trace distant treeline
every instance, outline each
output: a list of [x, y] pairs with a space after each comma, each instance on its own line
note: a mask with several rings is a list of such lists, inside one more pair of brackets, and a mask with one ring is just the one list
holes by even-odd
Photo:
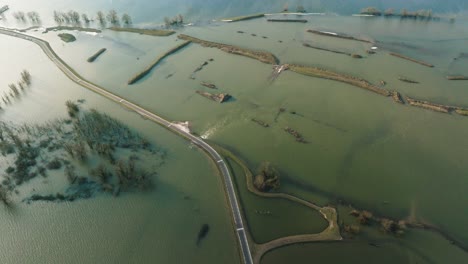
[[364, 15], [382, 16], [387, 17], [395, 17], [415, 19], [426, 20], [440, 20], [440, 17], [433, 14], [432, 10], [424, 10], [424, 9], [416, 11], [408, 11], [407, 9], [403, 9], [399, 12], [395, 11], [395, 9], [391, 8], [387, 9], [384, 11], [382, 11], [374, 7], [368, 7], [363, 9], [362, 9], [360, 13]]

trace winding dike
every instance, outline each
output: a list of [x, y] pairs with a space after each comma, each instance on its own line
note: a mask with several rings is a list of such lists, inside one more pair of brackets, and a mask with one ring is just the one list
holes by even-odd
[[340, 33], [336, 33], [332, 32], [315, 30], [309, 29], [307, 32], [320, 35], [325, 36], [331, 37], [344, 39], [357, 41], [366, 43], [370, 43], [372, 44], [374, 42], [367, 40], [358, 38], [344, 34]]
[[324, 241], [340, 241], [343, 239], [340, 233], [340, 229], [338, 223], [338, 214], [335, 208], [326, 206], [327, 207], [321, 207], [311, 202], [299, 198], [290, 194], [273, 192], [261, 192], [256, 189], [253, 182], [253, 175], [251, 171], [243, 160], [228, 150], [218, 145], [212, 144], [213, 146], [221, 155], [230, 159], [239, 165], [243, 170], [246, 178], [246, 182], [248, 191], [260, 197], [271, 198], [278, 198], [287, 200], [304, 206], [310, 209], [317, 210], [328, 223], [328, 227], [323, 231], [317, 234], [309, 234], [295, 235], [279, 238], [262, 244], [258, 244], [253, 241], [253, 261], [255, 264], [259, 264], [263, 256], [270, 251], [285, 246], [300, 243], [304, 243]]
[[180, 34], [177, 38], [199, 44], [204, 47], [217, 48], [225, 52], [229, 53], [243, 56], [258, 60], [264, 63], [271, 64], [278, 64], [279, 62], [275, 55], [269, 52], [252, 50], [231, 45], [213, 42], [200, 39], [190, 36], [184, 34]]
[[304, 66], [292, 64], [288, 64], [288, 69], [294, 72], [305, 75], [314, 77], [327, 79], [341, 82], [345, 83], [368, 90], [373, 92], [387, 97], [392, 94], [387, 90], [375, 85], [364, 79], [344, 74], [334, 72], [329, 70], [316, 67]]
[[392, 52], [388, 53], [392, 56], [393, 56], [410, 61], [430, 68], [434, 67], [435, 66], [429, 63], [412, 58], [404, 55]]
[[155, 60], [154, 62], [141, 72], [136, 75], [128, 81], [129, 86], [130, 85], [134, 84], [143, 78], [148, 74], [150, 73], [152, 69], [158, 65], [163, 59], [185, 47], [191, 43], [190, 41], [187, 41], [173, 48], [166, 52]]

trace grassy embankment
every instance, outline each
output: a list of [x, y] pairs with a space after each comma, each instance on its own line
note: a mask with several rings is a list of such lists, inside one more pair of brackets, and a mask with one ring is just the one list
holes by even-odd
[[169, 36], [175, 33], [175, 31], [169, 30], [149, 29], [130, 28], [114, 27], [107, 28], [112, 31], [123, 32], [136, 33], [144, 35], [155, 36]]
[[456, 75], [452, 75], [454, 76], [447, 76], [447, 79], [450, 80], [468, 80], [468, 76]]
[[387, 90], [379, 87], [375, 85], [364, 79], [344, 74], [338, 73], [328, 70], [316, 67], [304, 66], [291, 64], [287, 67], [292, 71], [301, 74], [314, 77], [328, 79], [337, 81], [345, 83], [368, 90], [384, 96], [389, 96], [392, 94]]
[[67, 33], [62, 33], [57, 35], [61, 38], [62, 41], [67, 42], [67, 43], [76, 41], [76, 37], [74, 35]]
[[343, 34], [324, 31], [315, 30], [309, 29], [307, 32], [320, 35], [325, 36], [331, 37], [344, 39], [357, 41], [367, 43], [373, 44], [373, 42], [369, 40], [359, 38]]
[[248, 15], [235, 17], [229, 18], [221, 19], [221, 21], [226, 22], [235, 22], [247, 20], [253, 19], [260, 18], [265, 16], [265, 14], [251, 14], [253, 15]]
[[166, 52], [155, 60], [154, 62], [141, 72], [136, 75], [128, 81], [128, 84], [131, 85], [137, 82], [143, 78], [148, 74], [150, 73], [152, 69], [160, 63], [163, 59], [172, 54], [187, 46], [187, 45], [191, 43], [191, 41], [187, 41], [177, 46]]
[[98, 29], [90, 28], [77, 27], [69, 26], [55, 26], [57, 27], [52, 27], [46, 28], [43, 32], [44, 34], [49, 32], [50, 31], [60, 31], [64, 30], [75, 31], [88, 32], [97, 33], [101, 33], [102, 31]]
[[418, 60], [404, 55], [392, 52], [388, 53], [392, 56], [393, 56], [404, 59], [409, 61], [414, 62], [427, 67], [434, 67], [434, 65]]
[[182, 34], [177, 37], [178, 38], [196, 43], [201, 45], [204, 47], [217, 48], [225, 52], [229, 53], [243, 56], [258, 60], [264, 63], [271, 64], [278, 64], [279, 60], [272, 53], [264, 51], [260, 51], [252, 50], [231, 45], [207, 41], [186, 35]]
[[292, 22], [303, 23], [307, 23], [308, 21], [309, 20], [301, 19], [267, 19], [268, 22]]
[[404, 98], [407, 100], [410, 105], [438, 112], [450, 114], [450, 113], [454, 112], [460, 115], [464, 116], [468, 116], [468, 109], [466, 108], [455, 106], [444, 105], [416, 99], [408, 97]]
[[264, 254], [276, 248], [298, 243], [303, 243], [319, 241], [333, 241], [342, 240], [339, 228], [337, 212], [335, 208], [329, 207], [320, 207], [313, 203], [285, 193], [269, 192], [262, 192], [256, 189], [253, 182], [253, 175], [251, 171], [243, 160], [228, 150], [217, 145], [211, 144], [221, 155], [228, 158], [238, 164], [243, 169], [246, 179], [246, 183], [248, 191], [260, 197], [285, 199], [302, 205], [308, 208], [318, 211], [328, 222], [328, 227], [323, 231], [317, 234], [308, 234], [288, 236], [273, 240], [263, 244], [258, 244], [254, 243], [253, 253], [254, 263], [259, 263]]
[[102, 54], [108, 49], [105, 48], [103, 48], [101, 49], [93, 55], [86, 60], [91, 63], [92, 62], [93, 62]]
[[342, 51], [330, 49], [322, 47], [312, 45], [307, 43], [303, 43], [303, 46], [306, 47], [315, 49], [323, 51], [332, 52], [332, 53], [341, 54], [349, 56], [353, 58], [359, 58], [357, 59], [363, 58], [362, 56], [358, 54], [350, 53]]
[[[370, 83], [366, 80], [356, 77], [335, 72], [328, 70], [315, 67], [296, 65], [288, 65], [288, 69], [294, 72], [305, 75], [320, 78], [328, 79], [345, 83], [371, 91], [384, 96], [392, 96], [393, 100], [398, 103], [402, 104], [406, 103], [402, 99], [402, 95], [395, 91], [391, 92], [387, 90]], [[438, 104], [426, 101], [418, 100], [408, 97], [405, 98], [409, 105], [443, 113], [449, 114], [454, 112], [460, 115], [468, 116], [468, 108]]]

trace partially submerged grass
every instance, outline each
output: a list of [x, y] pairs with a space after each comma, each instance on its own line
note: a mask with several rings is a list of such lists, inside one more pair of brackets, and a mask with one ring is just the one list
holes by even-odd
[[156, 172], [154, 168], [148, 171], [143, 169], [146, 159], [151, 157], [152, 162], [157, 161], [162, 165], [164, 157], [164, 152], [158, 151], [144, 138], [117, 120], [95, 110], [83, 110], [73, 102], [68, 100], [67, 105], [68, 110], [74, 113], [72, 118], [67, 120], [56, 120], [43, 125], [15, 125], [0, 121], [0, 148], [5, 159], [11, 159], [11, 166], [4, 168], [5, 174], [4, 180], [0, 184], [0, 201], [3, 190], [14, 191], [17, 186], [21, 185], [38, 176], [47, 177], [47, 170], [53, 170], [64, 175], [70, 184], [66, 192], [55, 195], [34, 195], [24, 200], [28, 203], [32, 201], [72, 201], [76, 199], [89, 198], [100, 192], [110, 192], [116, 195], [121, 191], [127, 191], [148, 190], [153, 186], [152, 179]]
[[213, 42], [200, 39], [188, 35], [180, 34], [178, 38], [196, 43], [201, 45], [204, 47], [217, 48], [225, 52], [229, 53], [243, 56], [258, 60], [264, 63], [271, 64], [278, 64], [279, 60], [272, 53], [264, 51], [258, 51], [226, 44]]
[[62, 33], [57, 35], [61, 38], [62, 41], [67, 42], [67, 43], [76, 41], [76, 37], [74, 35], [67, 33]]
[[103, 48], [101, 49], [93, 55], [86, 60], [91, 63], [92, 62], [93, 62], [102, 54], [108, 49], [105, 48]]
[[175, 33], [175, 31], [169, 30], [149, 29], [132, 28], [112, 27], [108, 28], [108, 29], [113, 31], [122, 32], [136, 33], [144, 35], [155, 36], [169, 36]]
[[131, 85], [137, 82], [143, 78], [148, 74], [150, 73], [152, 69], [158, 65], [163, 59], [176, 52], [185, 47], [189, 44], [191, 43], [191, 41], [187, 41], [180, 44], [166, 52], [160, 56], [150, 65], [141, 72], [136, 75], [128, 81], [128, 84]]
[[260, 18], [265, 16], [266, 15], [262, 13], [260, 14], [256, 14], [240, 16], [229, 18], [220, 19], [222, 20], [220, 21], [227, 22], [236, 22], [240, 21], [253, 19]]
[[364, 79], [345, 74], [334, 72], [333, 71], [316, 67], [297, 65], [291, 64], [287, 66], [291, 71], [305, 75], [320, 78], [328, 79], [345, 83], [368, 90], [384, 96], [389, 96], [392, 94], [387, 90], [379, 87], [375, 85]]
[[98, 29], [90, 28], [86, 28], [74, 26], [57, 26], [55, 27], [50, 27], [45, 29], [44, 34], [49, 32], [50, 31], [59, 31], [63, 30], [76, 31], [88, 32], [97, 33], [101, 33], [102, 31]]

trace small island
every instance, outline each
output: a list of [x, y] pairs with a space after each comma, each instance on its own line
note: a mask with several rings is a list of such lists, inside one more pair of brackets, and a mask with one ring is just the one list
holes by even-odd
[[61, 38], [61, 40], [67, 43], [73, 42], [76, 41], [76, 37], [74, 35], [67, 33], [62, 33], [57, 35]]

